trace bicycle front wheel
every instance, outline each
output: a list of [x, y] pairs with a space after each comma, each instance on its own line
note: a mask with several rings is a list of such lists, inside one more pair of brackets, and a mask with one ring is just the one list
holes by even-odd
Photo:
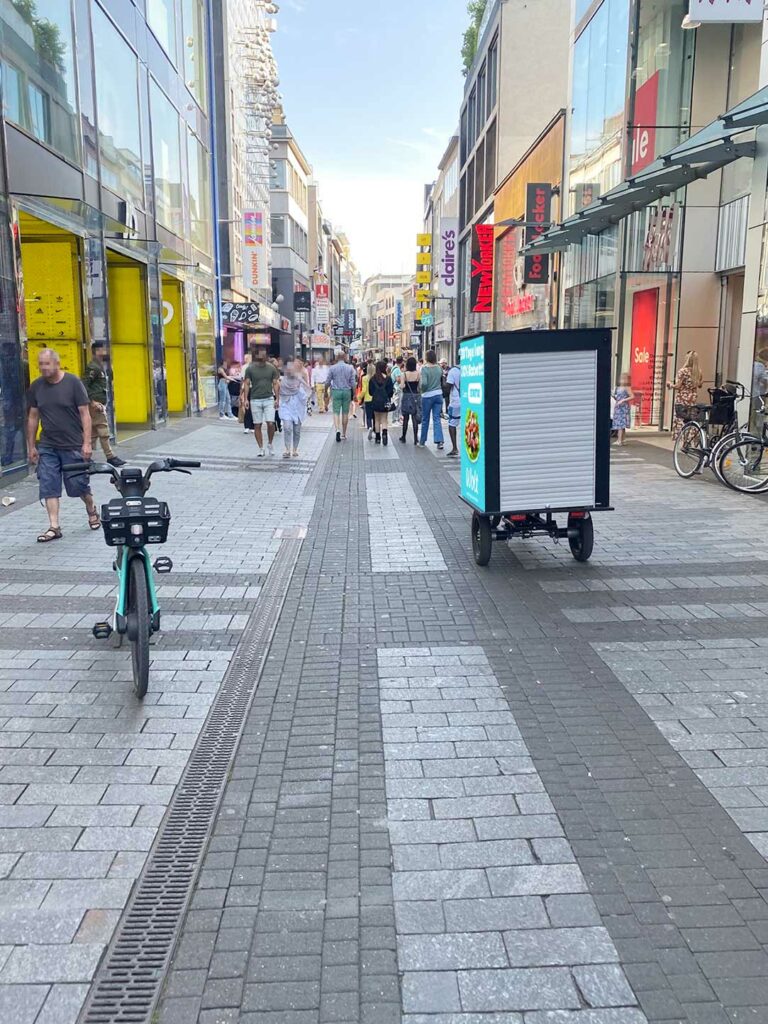
[[128, 634], [132, 644], [132, 663], [135, 694], [140, 700], [147, 694], [149, 680], [149, 651], [150, 629], [149, 602], [147, 586], [146, 571], [143, 558], [137, 556], [132, 558], [129, 569]]
[[730, 488], [743, 493], [757, 493], [768, 490], [768, 445], [755, 439], [744, 439], [724, 450], [719, 461], [719, 475], [723, 482]]
[[706, 457], [706, 436], [701, 426], [694, 422], [688, 422], [681, 429], [675, 441], [673, 456], [674, 467], [679, 476], [686, 478], [690, 478], [702, 468]]

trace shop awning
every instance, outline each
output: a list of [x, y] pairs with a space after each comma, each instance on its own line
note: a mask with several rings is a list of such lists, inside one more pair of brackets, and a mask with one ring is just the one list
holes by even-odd
[[562, 223], [554, 226], [522, 250], [526, 253], [549, 253], [565, 249], [572, 244], [577, 244], [589, 234], [597, 234], [648, 205], [698, 179], [703, 178], [739, 158], [755, 156], [755, 141], [734, 141], [737, 136], [768, 123], [768, 86], [744, 101], [682, 143], [657, 159], [640, 173], [626, 180]]

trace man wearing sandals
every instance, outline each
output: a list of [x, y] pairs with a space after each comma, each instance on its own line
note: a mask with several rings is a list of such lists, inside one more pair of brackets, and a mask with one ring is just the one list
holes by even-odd
[[[44, 349], [38, 355], [40, 376], [31, 385], [28, 395], [27, 443], [30, 463], [37, 467], [40, 500], [45, 502], [50, 527], [37, 537], [38, 543], [47, 543], [62, 538], [59, 520], [60, 500], [63, 486], [69, 496], [82, 498], [87, 510], [89, 526], [93, 531], [100, 528], [100, 520], [85, 473], [65, 473], [62, 468], [65, 464], [90, 460], [92, 454], [90, 404], [85, 387], [79, 378], [62, 370], [58, 354], [53, 349]], [[42, 421], [42, 432], [36, 440], [38, 427]]]

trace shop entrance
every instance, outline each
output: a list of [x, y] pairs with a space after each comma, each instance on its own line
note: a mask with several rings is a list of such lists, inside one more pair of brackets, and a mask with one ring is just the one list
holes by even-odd
[[150, 355], [148, 342], [146, 266], [116, 252], [107, 251], [107, 265], [110, 347], [113, 376], [115, 415], [119, 434], [147, 428], [151, 419]]
[[85, 363], [85, 338], [80, 270], [81, 240], [73, 234], [20, 210], [19, 224], [30, 377], [37, 377], [37, 356], [42, 349], [52, 348], [60, 355], [62, 369], [79, 377], [83, 374]]
[[169, 415], [186, 415], [188, 411], [188, 370], [185, 340], [183, 289], [182, 283], [171, 275], [162, 273], [163, 323], [168, 411]]
[[[728, 275], [724, 280], [722, 295], [720, 323], [720, 333], [718, 341], [717, 383], [722, 383], [727, 380], [736, 380], [742, 315], [745, 277], [743, 272]], [[744, 381], [745, 386], [749, 388], [750, 382]]]

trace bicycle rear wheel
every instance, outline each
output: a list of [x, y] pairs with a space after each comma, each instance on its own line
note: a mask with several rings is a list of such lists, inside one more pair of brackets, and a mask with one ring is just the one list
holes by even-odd
[[706, 436], [703, 429], [698, 423], [688, 422], [681, 429], [675, 441], [673, 453], [673, 461], [676, 472], [683, 478], [690, 478], [701, 469], [705, 461], [707, 452]]
[[129, 570], [128, 634], [132, 644], [132, 664], [135, 695], [141, 700], [146, 694], [148, 689], [149, 673], [149, 651], [150, 627], [149, 604], [145, 566], [143, 558], [136, 556], [131, 559]]
[[719, 460], [719, 476], [728, 487], [742, 493], [757, 493], [768, 490], [768, 444], [752, 438], [742, 440], [724, 450]]

